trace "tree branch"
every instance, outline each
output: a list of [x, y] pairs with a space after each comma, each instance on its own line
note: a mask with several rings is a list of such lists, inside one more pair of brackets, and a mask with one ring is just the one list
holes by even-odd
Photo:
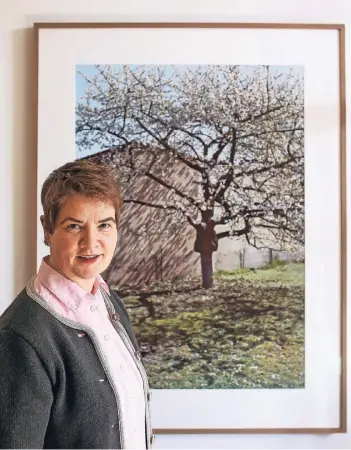
[[241, 172], [235, 174], [235, 177], [239, 177], [246, 176], [244, 177], [254, 174], [260, 174], [269, 171], [273, 169], [277, 169], [282, 168], [291, 163], [297, 161], [295, 160], [303, 159], [303, 158], [302, 154], [301, 156], [295, 156], [279, 163], [273, 164], [272, 165], [263, 167], [259, 169], [256, 168], [249, 171]]
[[245, 221], [245, 227], [239, 230], [235, 230], [235, 231], [230, 230], [218, 233], [217, 236], [218, 239], [221, 239], [227, 237], [231, 237], [235, 236], [238, 237], [243, 235], [247, 235], [250, 232], [251, 228], [251, 227], [248, 221]]
[[270, 114], [279, 110], [286, 107], [285, 105], [281, 105], [270, 109], [269, 109], [259, 114], [255, 115], [250, 115], [244, 119], [240, 120], [239, 119], [239, 123], [245, 123], [249, 121], [254, 121], [266, 115]]
[[173, 191], [180, 197], [188, 201], [194, 206], [198, 208], [202, 207], [201, 206], [200, 204], [191, 197], [185, 194], [177, 188], [166, 182], [155, 175], [149, 172], [148, 172], [144, 174], [154, 181], [158, 183], [168, 189]]
[[[217, 184], [215, 188], [216, 193], [214, 196], [214, 201], [220, 203], [223, 201], [224, 195], [226, 191], [230, 185], [233, 180], [234, 172], [234, 161], [236, 150], [237, 138], [237, 134], [235, 128], [232, 128], [232, 138], [231, 149], [230, 153], [229, 160], [230, 165], [229, 165], [227, 173], [224, 177], [220, 177]], [[220, 189], [220, 187], [223, 182], [223, 185]]]
[[125, 198], [124, 203], [131, 203], [140, 205], [152, 208], [164, 210], [170, 210], [178, 212], [181, 212], [188, 222], [190, 224], [195, 228], [197, 227], [196, 223], [187, 215], [184, 212], [181, 208], [177, 208], [176, 206], [172, 205], [163, 205], [139, 200], [131, 199], [126, 199]]
[[304, 131], [304, 129], [300, 127], [296, 127], [298, 128], [288, 129], [278, 129], [270, 130], [258, 133], [252, 132], [254, 133], [249, 133], [245, 135], [239, 135], [238, 138], [239, 141], [248, 137], [258, 137], [269, 134], [278, 133], [282, 133], [300, 131]]
[[173, 149], [168, 143], [168, 142], [163, 139], [159, 137], [143, 124], [139, 118], [135, 119], [141, 128], [152, 137], [161, 145], [165, 147], [174, 154], [185, 164], [189, 167], [201, 173], [203, 173], [203, 168], [201, 168], [187, 159], [183, 157], [180, 153]]

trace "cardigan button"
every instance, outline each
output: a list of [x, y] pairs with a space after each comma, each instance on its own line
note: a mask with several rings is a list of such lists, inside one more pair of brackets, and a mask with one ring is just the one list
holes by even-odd
[[155, 442], [155, 436], [153, 433], [150, 438], [150, 443], [152, 446]]
[[115, 313], [114, 312], [111, 316], [112, 321], [117, 322], [119, 319], [119, 314]]
[[150, 401], [151, 401], [152, 396], [152, 392], [149, 391], [147, 394], [147, 400]]

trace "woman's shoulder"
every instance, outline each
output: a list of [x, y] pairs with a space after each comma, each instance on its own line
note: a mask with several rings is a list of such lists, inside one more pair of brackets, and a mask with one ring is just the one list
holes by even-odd
[[29, 296], [26, 291], [26, 288], [23, 288], [15, 298], [0, 316], [0, 329], [6, 329], [13, 328], [20, 324], [26, 327], [30, 326], [32, 320], [38, 316], [42, 315], [42, 312], [39, 307]]
[[50, 343], [50, 335], [55, 334], [54, 330], [58, 327], [59, 323], [48, 311], [30, 297], [25, 287], [15, 298], [0, 317], [0, 331], [11, 331], [11, 334], [16, 334], [27, 340], [28, 343], [43, 342]]

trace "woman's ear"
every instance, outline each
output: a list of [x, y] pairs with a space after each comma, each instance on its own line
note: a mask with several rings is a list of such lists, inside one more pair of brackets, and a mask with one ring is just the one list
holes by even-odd
[[44, 236], [44, 244], [48, 246], [50, 246], [49, 239], [50, 241], [49, 234], [46, 228], [46, 224], [44, 215], [41, 215], [40, 218], [41, 223], [43, 228]]

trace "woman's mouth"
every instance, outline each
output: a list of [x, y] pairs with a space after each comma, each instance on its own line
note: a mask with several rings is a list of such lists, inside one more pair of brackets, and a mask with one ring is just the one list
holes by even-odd
[[78, 256], [79, 261], [84, 263], [87, 264], [92, 264], [96, 262], [99, 258], [102, 255], [81, 255], [83, 256]]

